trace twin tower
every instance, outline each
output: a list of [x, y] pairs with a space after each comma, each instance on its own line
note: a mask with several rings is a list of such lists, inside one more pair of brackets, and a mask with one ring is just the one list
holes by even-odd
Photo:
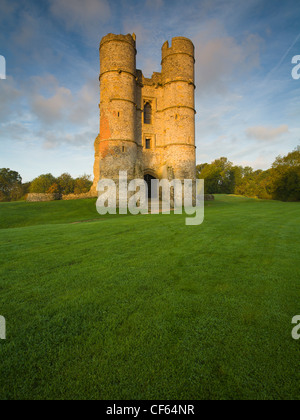
[[195, 122], [194, 45], [189, 39], [181, 37], [173, 38], [171, 47], [166, 41], [162, 48], [162, 73], [154, 73], [151, 79], [144, 77], [141, 70], [136, 69], [136, 35], [119, 35], [109, 34], [102, 39], [100, 46], [100, 133], [95, 141], [94, 192], [100, 179], [107, 178], [117, 181], [119, 176], [119, 171], [127, 170], [129, 179], [145, 179], [149, 185], [152, 178], [163, 179], [195, 179]]

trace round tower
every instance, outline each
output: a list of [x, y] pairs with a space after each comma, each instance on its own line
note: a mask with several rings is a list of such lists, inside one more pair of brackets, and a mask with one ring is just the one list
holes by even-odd
[[196, 175], [195, 170], [196, 165], [195, 150], [195, 98], [194, 71], [195, 64], [194, 53], [194, 46], [191, 40], [183, 37], [177, 37], [172, 39], [172, 44], [170, 47], [168, 41], [162, 46], [162, 79], [164, 87], [164, 128], [165, 144], [167, 152], [168, 165], [173, 168], [174, 177], [178, 179], [195, 179]]
[[108, 178], [117, 181], [119, 176], [119, 171], [128, 171], [128, 178], [133, 180], [137, 154], [137, 145], [135, 133], [136, 111], [135, 93], [136, 83], [136, 46], [135, 35], [119, 35], [109, 34], [101, 40], [100, 49], [100, 133], [96, 140], [95, 147], [96, 154], [95, 165], [95, 179], [94, 186], [97, 185], [99, 179]]

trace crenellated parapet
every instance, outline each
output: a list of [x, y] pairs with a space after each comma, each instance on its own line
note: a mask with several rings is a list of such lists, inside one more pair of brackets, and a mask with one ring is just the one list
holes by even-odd
[[136, 41], [132, 35], [119, 35], [109, 34], [103, 38], [100, 43], [100, 79], [107, 72], [114, 72], [118, 73], [123, 72], [130, 74], [132, 77], [136, 77]]
[[110, 34], [107, 35], [103, 37], [100, 43], [100, 50], [105, 43], [110, 42], [122, 42], [127, 43], [133, 47], [135, 50], [136, 48], [136, 39], [135, 34], [131, 35], [132, 34], [122, 35], [123, 34], [118, 35], [110, 33]]
[[154, 72], [151, 78], [146, 78], [143, 76], [142, 82], [144, 85], [151, 86], [155, 86], [157, 87], [162, 86], [162, 74], [157, 72]]
[[162, 66], [163, 82], [168, 83], [176, 81], [184, 81], [188, 83], [194, 84], [194, 66], [195, 62], [194, 53], [194, 46], [191, 40], [183, 37], [177, 37], [172, 39], [172, 44], [170, 47], [168, 41], [163, 45], [162, 50]]

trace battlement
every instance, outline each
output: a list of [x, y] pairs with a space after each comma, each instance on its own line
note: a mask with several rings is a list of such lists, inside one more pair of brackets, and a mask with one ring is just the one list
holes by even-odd
[[129, 44], [134, 48], [136, 48], [136, 36], [133, 32], [132, 36], [131, 34], [123, 35], [122, 34], [118, 35], [110, 33], [110, 34], [107, 35], [103, 37], [100, 43], [100, 50], [105, 43], [110, 42], [116, 41], [119, 42], [124, 42]]
[[155, 72], [154, 71], [151, 78], [145, 78], [143, 75], [142, 81], [143, 85], [154, 86], [154, 85], [158, 85], [162, 83], [162, 77], [161, 73]]
[[163, 60], [167, 57], [173, 54], [187, 54], [193, 57], [194, 59], [194, 46], [193, 42], [189, 39], [184, 37], [174, 37], [172, 40], [171, 46], [170, 46], [168, 41], [165, 42], [162, 47], [162, 60]]

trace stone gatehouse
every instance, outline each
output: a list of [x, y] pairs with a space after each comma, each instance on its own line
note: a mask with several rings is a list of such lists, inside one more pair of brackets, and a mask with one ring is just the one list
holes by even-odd
[[154, 73], [150, 79], [144, 77], [142, 71], [136, 69], [136, 35], [119, 35], [109, 34], [100, 41], [100, 133], [96, 139], [95, 146], [94, 184], [91, 191], [96, 191], [97, 184], [100, 179], [107, 178], [117, 181], [120, 170], [128, 170], [128, 179], [143, 178], [149, 183], [152, 178], [163, 179], [195, 179], [195, 121], [194, 46], [191, 40], [183, 37], [173, 37], [171, 46], [167, 40], [162, 47], [161, 73]]

